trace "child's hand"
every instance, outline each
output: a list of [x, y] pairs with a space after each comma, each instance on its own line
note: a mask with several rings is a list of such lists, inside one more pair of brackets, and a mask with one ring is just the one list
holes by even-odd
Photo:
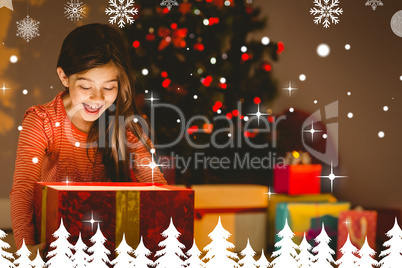
[[27, 245], [27, 247], [31, 253], [30, 258], [32, 261], [36, 256], [39, 249], [39, 253], [41, 256], [43, 260], [44, 258], [44, 251], [46, 247], [46, 243], [44, 242], [36, 245]]

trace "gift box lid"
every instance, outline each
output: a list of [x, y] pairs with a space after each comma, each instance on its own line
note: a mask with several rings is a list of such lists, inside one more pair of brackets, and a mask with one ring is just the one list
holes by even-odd
[[268, 204], [268, 187], [260, 185], [242, 184], [237, 185], [231, 184], [226, 184], [224, 185], [194, 185], [191, 187], [195, 192], [195, 209], [232, 208], [266, 208]]

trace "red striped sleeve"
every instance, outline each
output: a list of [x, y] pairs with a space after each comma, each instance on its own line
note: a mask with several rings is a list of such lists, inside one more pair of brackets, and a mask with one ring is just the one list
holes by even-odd
[[33, 193], [34, 183], [40, 179], [41, 175], [41, 169], [44, 156], [48, 146], [48, 139], [45, 133], [43, 119], [38, 116], [34, 111], [26, 114], [22, 124], [22, 129], [19, 136], [13, 181], [13, 186], [10, 194], [12, 227], [13, 229], [17, 248], [20, 248], [24, 237], [26, 244], [35, 244], [33, 218]]

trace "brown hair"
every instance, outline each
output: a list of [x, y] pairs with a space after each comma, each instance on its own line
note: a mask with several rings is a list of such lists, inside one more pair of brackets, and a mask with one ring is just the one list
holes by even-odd
[[[88, 135], [87, 143], [103, 140], [106, 146], [96, 147], [96, 153], [103, 153], [102, 161], [105, 167], [106, 175], [113, 181], [131, 181], [129, 174], [129, 152], [124, 141], [126, 128], [130, 129], [135, 136], [150, 150], [150, 139], [147, 143], [142, 135], [143, 131], [139, 124], [135, 124], [133, 120], [129, 120], [127, 126], [119, 126], [119, 116], [126, 118], [141, 114], [134, 101], [136, 79], [131, 67], [130, 58], [126, 44], [122, 36], [118, 30], [109, 25], [96, 23], [82, 26], [75, 29], [66, 37], [63, 43], [57, 64], [57, 67], [61, 67], [67, 76], [82, 72], [111, 63], [115, 65], [119, 71], [118, 80], [118, 94], [114, 103], [93, 124]], [[99, 120], [104, 120], [106, 128], [99, 126]], [[124, 157], [127, 161], [119, 161], [119, 154]], [[109, 118], [114, 118], [113, 122], [109, 122]]]

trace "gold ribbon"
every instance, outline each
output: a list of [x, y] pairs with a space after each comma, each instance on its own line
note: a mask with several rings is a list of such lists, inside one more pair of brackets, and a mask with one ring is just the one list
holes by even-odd
[[115, 245], [118, 246], [122, 240], [123, 234], [125, 234], [126, 241], [131, 247], [135, 248], [138, 246], [140, 239], [140, 225], [139, 221], [140, 213], [140, 191], [117, 191], [116, 194], [116, 241]]
[[46, 242], [46, 216], [47, 192], [47, 186], [44, 186], [42, 189], [42, 205], [41, 222], [41, 243]]

